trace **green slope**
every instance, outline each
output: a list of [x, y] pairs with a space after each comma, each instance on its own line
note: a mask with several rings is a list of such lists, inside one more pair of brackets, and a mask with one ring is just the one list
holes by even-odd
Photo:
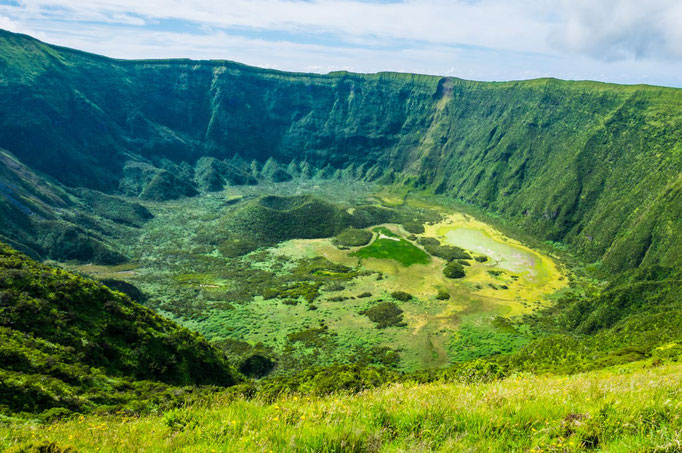
[[136, 202], [84, 188], [69, 189], [45, 174], [31, 170], [8, 151], [0, 149], [0, 225], [0, 239], [37, 259], [52, 259], [62, 261], [73, 260], [106, 264], [121, 264], [129, 258], [114, 249], [111, 238], [133, 234], [153, 217], [149, 211]]
[[106, 416], [60, 421], [51, 425], [13, 424], [0, 427], [0, 448], [8, 448], [8, 452], [39, 451], [119, 451], [322, 452], [435, 451], [546, 452], [680, 452], [682, 364], [653, 367], [648, 362], [634, 366], [566, 377], [538, 376], [519, 376], [495, 382], [469, 384], [441, 382], [423, 385], [401, 384], [367, 391], [357, 395], [341, 394], [324, 397], [286, 396], [271, 402], [219, 396], [207, 403], [141, 417]]
[[83, 411], [98, 406], [120, 406], [133, 398], [145, 401], [168, 387], [138, 382], [146, 380], [177, 386], [192, 385], [212, 385], [229, 386], [240, 381], [240, 376], [226, 361], [223, 355], [199, 336], [155, 314], [132, 301], [126, 296], [95, 282], [58, 269], [39, 264], [0, 243], [0, 407], [3, 412], [39, 412], [53, 408]]
[[[120, 61], [44, 44], [29, 37], [0, 32], [0, 96], [7, 100], [0, 109], [0, 147], [6, 148], [32, 169], [43, 171], [68, 186], [83, 186], [132, 195], [175, 197], [194, 193], [194, 184], [212, 190], [228, 179], [246, 181], [250, 161], [256, 174], [271, 157], [266, 176], [279, 166], [279, 180], [301, 172], [330, 177], [342, 169], [352, 177], [399, 183], [444, 194], [500, 214], [543, 239], [566, 242], [590, 260], [602, 260], [609, 270], [622, 270], [642, 264], [679, 264], [682, 202], [681, 180], [682, 90], [647, 86], [626, 86], [545, 79], [519, 82], [485, 83], [438, 77], [387, 73], [367, 75], [340, 73], [325, 75], [295, 74], [258, 69], [223, 61]], [[196, 165], [200, 158], [209, 156], [224, 162], [206, 171], [206, 162]], [[171, 191], [162, 171], [173, 173], [173, 184], [184, 189]]]

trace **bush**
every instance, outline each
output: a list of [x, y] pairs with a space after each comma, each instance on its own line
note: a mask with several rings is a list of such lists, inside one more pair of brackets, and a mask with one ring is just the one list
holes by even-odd
[[404, 302], [411, 300], [413, 297], [412, 295], [406, 292], [402, 291], [395, 291], [391, 293], [391, 297], [397, 300]]
[[269, 358], [261, 354], [253, 354], [244, 360], [238, 369], [241, 373], [249, 377], [261, 378], [269, 374], [275, 366], [275, 362]]
[[425, 231], [424, 225], [422, 223], [415, 221], [407, 221], [402, 224], [403, 228], [410, 233], [415, 234], [423, 234]]
[[428, 253], [432, 255], [443, 259], [447, 261], [460, 260], [470, 260], [471, 258], [470, 254], [466, 251], [458, 247], [450, 246], [445, 246], [441, 245], [437, 246], [429, 245], [425, 245], [424, 248]]
[[450, 298], [450, 294], [447, 290], [443, 289], [438, 289], [438, 294], [437, 292], [436, 299], [439, 300], [447, 300]]
[[488, 257], [484, 255], [479, 255], [481, 256], [476, 256], [474, 259], [478, 262], [484, 262], [488, 261]]
[[466, 275], [462, 265], [455, 261], [449, 263], [445, 266], [443, 270], [443, 274], [447, 277], [453, 279], [462, 278]]
[[373, 306], [359, 313], [365, 315], [369, 318], [369, 319], [377, 324], [377, 328], [381, 329], [388, 327], [402, 327], [407, 325], [403, 321], [403, 310], [398, 307], [394, 302], [383, 302]]
[[440, 246], [440, 241], [435, 238], [429, 237], [422, 237], [424, 238], [419, 238], [417, 242], [421, 245], [425, 247], [429, 246], [434, 247]]

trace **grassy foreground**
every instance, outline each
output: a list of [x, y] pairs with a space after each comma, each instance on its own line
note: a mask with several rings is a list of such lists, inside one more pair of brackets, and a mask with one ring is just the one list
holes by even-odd
[[44, 445], [54, 441], [61, 448], [71, 447], [77, 451], [436, 451], [525, 451], [566, 452], [587, 450], [673, 452], [682, 449], [682, 364], [659, 365], [640, 362], [626, 367], [565, 377], [523, 375], [489, 383], [471, 384], [438, 383], [417, 385], [397, 384], [355, 395], [337, 395], [320, 398], [289, 396], [272, 403], [219, 397], [202, 405], [173, 410], [164, 414], [131, 418], [125, 416], [83, 417], [51, 424], [11, 424], [0, 427], [0, 448], [18, 452], [28, 445]]

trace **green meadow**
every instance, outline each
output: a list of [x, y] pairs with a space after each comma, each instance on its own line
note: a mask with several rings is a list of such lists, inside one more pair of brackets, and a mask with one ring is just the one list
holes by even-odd
[[497, 381], [471, 384], [436, 382], [428, 384], [404, 383], [389, 385], [357, 394], [343, 393], [322, 397], [295, 394], [268, 401], [219, 394], [203, 401], [156, 414], [142, 416], [122, 414], [74, 418], [45, 425], [33, 423], [0, 425], [0, 447], [9, 452], [30, 451], [149, 451], [170, 452], [317, 451], [444, 451], [574, 452], [585, 451], [629, 452], [633, 451], [676, 452], [682, 444], [682, 399], [679, 390], [682, 385], [682, 364], [655, 366], [642, 362], [623, 367], [565, 377], [521, 375]]

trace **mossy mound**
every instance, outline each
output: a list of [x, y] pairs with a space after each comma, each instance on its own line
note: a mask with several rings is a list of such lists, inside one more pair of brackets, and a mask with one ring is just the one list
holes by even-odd
[[402, 291], [395, 291], [391, 293], [391, 297], [397, 300], [401, 301], [406, 302], [413, 299], [412, 295], [406, 292]]
[[369, 245], [350, 254], [357, 257], [364, 258], [391, 259], [397, 261], [407, 267], [416, 264], [428, 264], [431, 260], [430, 256], [421, 249], [405, 239], [379, 238]]
[[367, 245], [372, 240], [373, 234], [369, 231], [360, 229], [350, 228], [343, 231], [332, 240], [334, 244], [340, 247], [354, 247]]
[[141, 199], [157, 201], [164, 201], [177, 199], [183, 197], [190, 197], [198, 195], [199, 192], [188, 182], [175, 176], [172, 172], [162, 170], [157, 173], [139, 195]]
[[281, 182], [288, 181], [292, 179], [292, 175], [287, 172], [285, 168], [272, 158], [269, 158], [265, 163], [260, 173], [260, 177], [270, 182]]
[[446, 289], [440, 288], [439, 288], [437, 292], [436, 299], [439, 300], [447, 300], [449, 299], [451, 295], [450, 294]]
[[234, 238], [249, 241], [254, 244], [267, 245], [278, 243], [290, 239], [305, 239], [333, 237], [353, 224], [352, 216], [340, 208], [311, 196], [295, 196], [291, 197], [267, 196], [246, 203], [225, 219], [225, 230]]
[[309, 203], [321, 202], [321, 200], [316, 199], [313, 197], [308, 195], [294, 196], [288, 197], [276, 196], [267, 196], [260, 198], [257, 202], [260, 206], [277, 211], [289, 211], [300, 208]]

